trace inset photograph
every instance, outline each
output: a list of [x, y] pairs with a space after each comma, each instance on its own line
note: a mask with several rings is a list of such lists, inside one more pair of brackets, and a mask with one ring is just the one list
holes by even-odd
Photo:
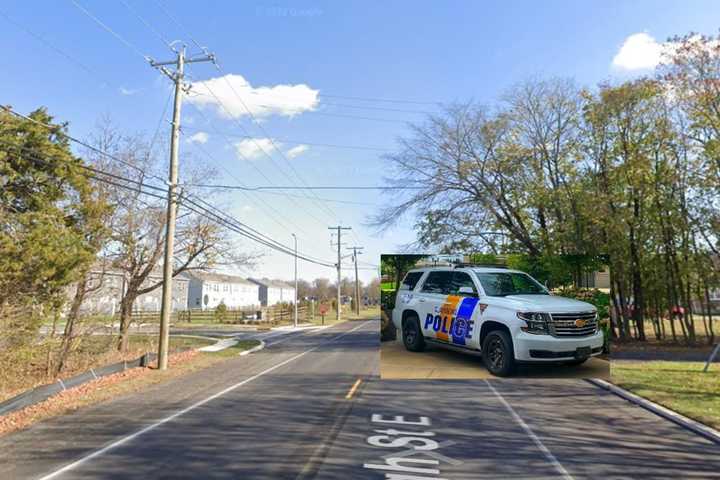
[[607, 257], [601, 256], [570, 255], [539, 259], [523, 254], [495, 255], [414, 255], [393, 254], [381, 256], [381, 297], [382, 305], [381, 360], [380, 372], [383, 379], [483, 379], [496, 377], [565, 378], [610, 378], [608, 355], [610, 286]]

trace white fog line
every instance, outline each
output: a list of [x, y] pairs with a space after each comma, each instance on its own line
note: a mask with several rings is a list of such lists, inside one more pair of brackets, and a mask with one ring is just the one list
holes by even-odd
[[528, 435], [549, 461], [561, 475], [566, 480], [574, 480], [574, 479], [546, 446], [542, 442], [539, 438], [506, 400], [492, 385], [490, 381], [485, 380], [485, 382], [493, 393], [502, 403], [514, 419]]
[[187, 407], [148, 426], [134, 433], [124, 437], [94, 452], [51, 473], [40, 478], [39, 480], [48, 480], [56, 478], [111, 450], [123, 445], [136, 438], [195, 409], [236, 389], [260, 377], [296, 360], [326, 344], [330, 343], [364, 326], [370, 322], [364, 322], [354, 328], [344, 332], [305, 351], [264, 370], [250, 377]]

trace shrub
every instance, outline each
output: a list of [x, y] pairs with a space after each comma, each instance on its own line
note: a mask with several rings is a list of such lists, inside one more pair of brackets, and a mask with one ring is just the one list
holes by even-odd
[[215, 309], [214, 314], [215, 321], [222, 323], [226, 321], [228, 313], [228, 309], [224, 302], [220, 302]]

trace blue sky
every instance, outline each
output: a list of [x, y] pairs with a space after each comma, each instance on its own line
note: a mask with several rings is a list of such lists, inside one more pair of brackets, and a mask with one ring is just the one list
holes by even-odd
[[[298, 185], [381, 185], [385, 168], [381, 149], [393, 149], [396, 138], [407, 133], [406, 121], [422, 120], [424, 111], [438, 109], [431, 103], [473, 99], [492, 104], [505, 89], [529, 77], [571, 77], [586, 86], [648, 72], [648, 60], [668, 37], [694, 31], [710, 34], [718, 32], [718, 2], [605, 1], [497, 2], [464, 1], [440, 2], [299, 2], [215, 1], [201, 7], [197, 2], [162, 0], [162, 4], [186, 29], [175, 24], [154, 0], [75, 0], [131, 44], [130, 48], [84, 14], [72, 1], [7, 1], [0, 5], [0, 13], [12, 18], [12, 23], [0, 15], [0, 42], [5, 45], [0, 80], [0, 101], [24, 113], [44, 105], [60, 120], [69, 121], [71, 134], [85, 138], [101, 115], [108, 113], [123, 131], [153, 133], [169, 94], [169, 82], [146, 64], [139, 53], [163, 60], [173, 56], [154, 31], [169, 39], [190, 41], [190, 36], [217, 54], [223, 72], [203, 63], [187, 68], [196, 83], [229, 74], [265, 103], [277, 101], [274, 109], [259, 109], [260, 128], [241, 111], [232, 119], [216, 106], [186, 102], [183, 109], [184, 135], [181, 155], [193, 155], [199, 161], [208, 161], [199, 148], [209, 152], [221, 174], [216, 183], [258, 185], [286, 185], [299, 171]], [[376, 192], [318, 191], [316, 196], [350, 203], [329, 203], [329, 212], [294, 192], [302, 198], [263, 193], [252, 194], [226, 193], [213, 199], [241, 220], [289, 245], [292, 241], [291, 232], [297, 232], [301, 251], [332, 261], [333, 257], [327, 226], [341, 223], [355, 228], [347, 241], [366, 246], [361, 276], [367, 280], [376, 274], [368, 265], [378, 263], [380, 252], [396, 251], [398, 246], [415, 240], [408, 223], [379, 237], [363, 224], [381, 200]], [[267, 253], [256, 271], [241, 273], [290, 279], [293, 259], [244, 242], [246, 248]], [[243, 127], [255, 139], [248, 152], [259, 144], [274, 160], [258, 152], [257, 158], [240, 158], [237, 153]], [[333, 270], [300, 262], [301, 277], [334, 277]], [[73, 58], [73, 62], [27, 33], [22, 26]], [[322, 147], [311, 143], [374, 147], [379, 150]], [[201, 131], [207, 134], [206, 144], [191, 143], [188, 137]], [[294, 168], [264, 141], [269, 134]], [[251, 90], [290, 85], [285, 97], [275, 91]], [[290, 115], [284, 100], [300, 103]], [[316, 92], [295, 99], [300, 87]], [[291, 158], [294, 146], [306, 145], [303, 152]], [[369, 99], [388, 99], [430, 103], [383, 102]], [[146, 26], [133, 11], [152, 27]]]

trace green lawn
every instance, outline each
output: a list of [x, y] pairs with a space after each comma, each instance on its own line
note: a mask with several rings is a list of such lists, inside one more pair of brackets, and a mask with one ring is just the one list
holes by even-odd
[[215, 352], [201, 352], [205, 355], [208, 355], [222, 357], [231, 357], [237, 355], [243, 351], [253, 348], [260, 345], [260, 341], [256, 340], [241, 340], [235, 345], [226, 349]]
[[613, 383], [634, 393], [696, 420], [716, 428], [720, 428], [720, 365], [712, 364], [707, 373], [703, 373], [704, 363], [698, 362], [642, 361], [619, 361], [611, 361], [611, 375]]

